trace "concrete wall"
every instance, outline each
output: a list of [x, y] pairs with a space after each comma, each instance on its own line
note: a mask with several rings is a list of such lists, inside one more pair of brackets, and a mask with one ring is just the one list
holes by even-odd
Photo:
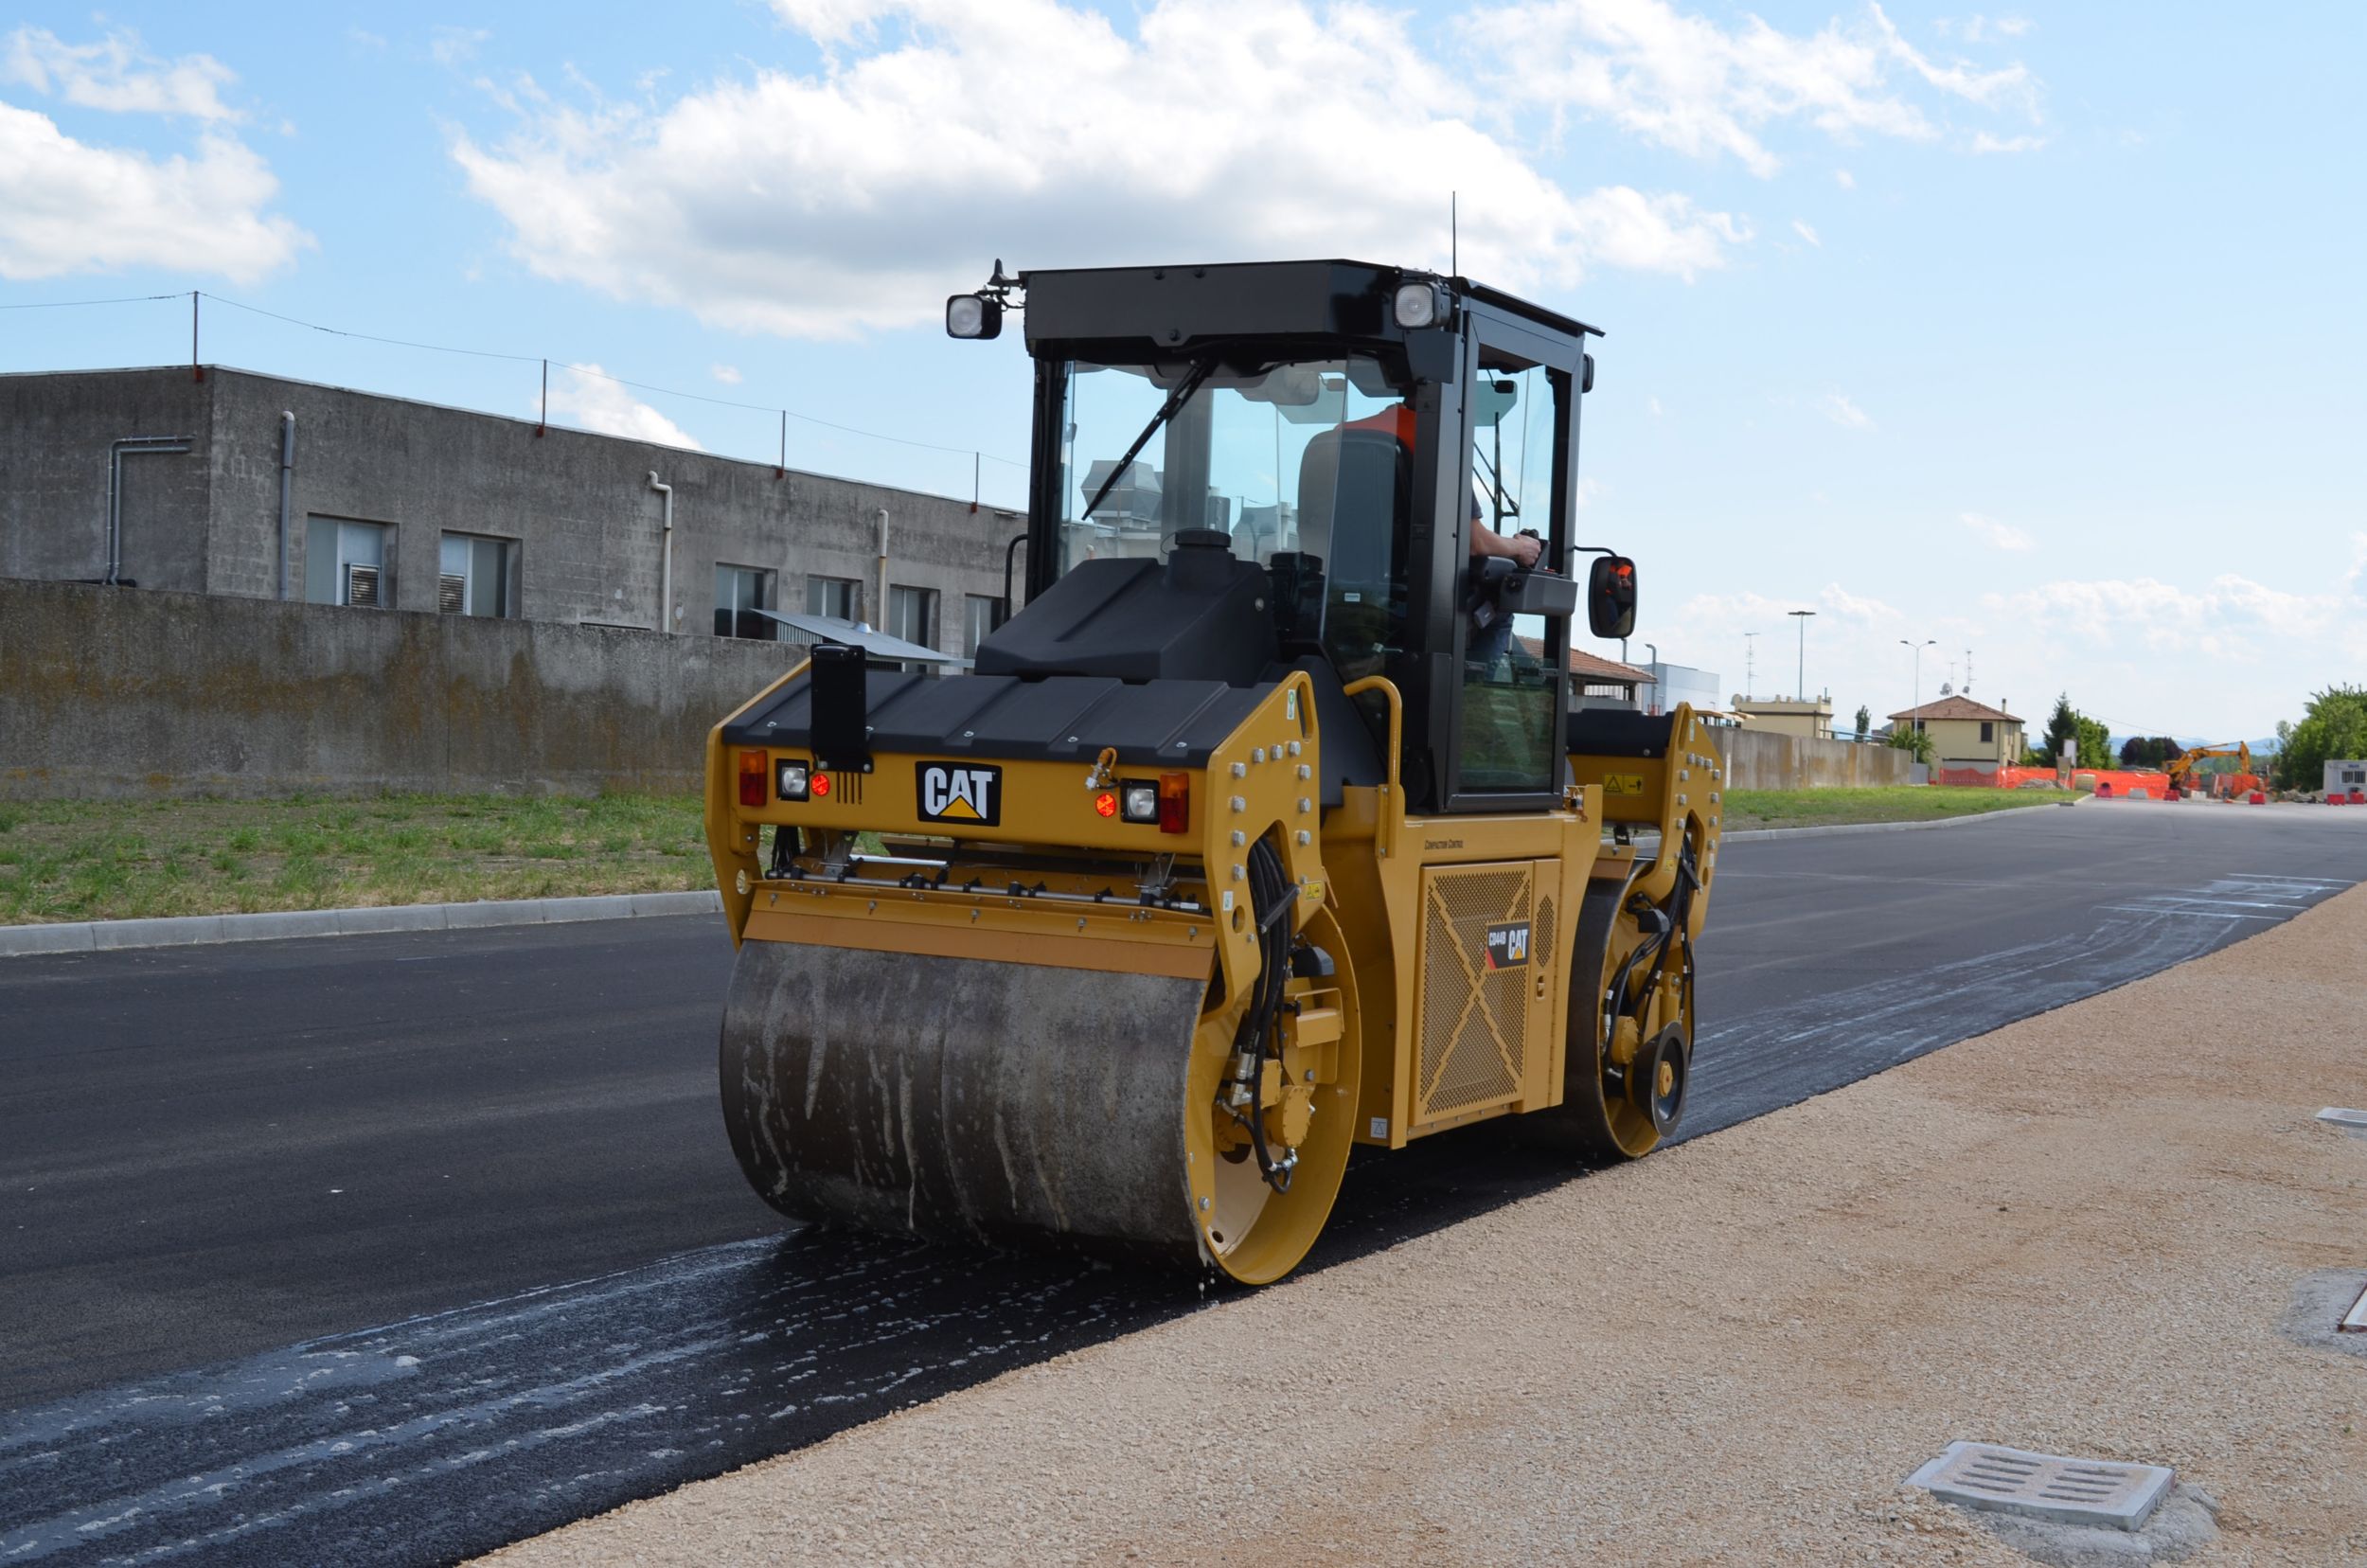
[[778, 606], [802, 611], [810, 574], [863, 581], [863, 615], [881, 624], [876, 517], [890, 514], [889, 584], [936, 590], [939, 649], [960, 652], [964, 596], [1000, 594], [1004, 543], [1024, 526], [1016, 514], [944, 499], [630, 440], [444, 407], [209, 366], [201, 384], [183, 368], [0, 376], [0, 577], [83, 580], [103, 576], [108, 444], [122, 436], [192, 435], [191, 453], [128, 459], [123, 572], [142, 587], [266, 597], [277, 595], [281, 412], [297, 417], [289, 550], [291, 598], [303, 597], [308, 518], [331, 517], [392, 525], [395, 608], [435, 610], [441, 538], [446, 529], [518, 540], [522, 619], [661, 626], [662, 499], [648, 485], [651, 470], [675, 489], [674, 629], [711, 634], [719, 562], [775, 571]]
[[0, 580], [0, 798], [258, 795], [291, 793], [688, 791], [699, 787], [705, 730], [792, 665], [800, 650], [779, 644], [400, 612], [369, 612], [228, 597]]
[[1726, 755], [1730, 787], [1736, 789], [1780, 790], [1910, 784], [1912, 755], [1887, 746], [1825, 739], [1811, 739], [1752, 727], [1720, 728], [1716, 735]]

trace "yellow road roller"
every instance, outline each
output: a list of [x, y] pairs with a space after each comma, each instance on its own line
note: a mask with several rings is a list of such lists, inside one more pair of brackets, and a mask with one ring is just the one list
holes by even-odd
[[1596, 329], [1457, 276], [1336, 261], [1026, 271], [948, 301], [951, 335], [989, 340], [1016, 314], [1035, 368], [1024, 605], [980, 640], [968, 670], [945, 674], [851, 627], [710, 732], [705, 822], [737, 956], [721, 1038], [721, 1095], [732, 1148], [756, 1192], [788, 1217], [997, 1244], [1050, 1241], [1200, 1265], [1250, 1284], [1283, 1276], [1317, 1240], [1357, 1143], [1386, 1149], [1486, 1119], [1520, 1115], [1582, 1160], [1639, 1158], [1666, 1138], [1684, 1108], [1694, 1034], [1695, 949], [1717, 860], [1723, 763], [1714, 732], [1684, 706], [1665, 716], [1594, 704], [1569, 648], [1581, 599], [1594, 636], [1626, 637], [1635, 615], [1634, 563], [1579, 540], [1577, 454]]

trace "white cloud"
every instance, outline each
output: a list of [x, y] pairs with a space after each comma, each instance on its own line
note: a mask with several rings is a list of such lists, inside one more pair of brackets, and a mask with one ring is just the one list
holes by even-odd
[[1471, 34], [1499, 50], [1504, 96], [1560, 114], [1566, 105], [1602, 116], [1648, 140], [1698, 158], [1731, 153], [1757, 175], [1774, 174], [1782, 161], [1759, 134], [1775, 121], [1800, 120], [1839, 139], [1864, 134], [1929, 140], [1940, 134], [1925, 110], [1909, 97], [1904, 78], [1983, 109], [2032, 105], [2036, 80], [2020, 63], [1988, 71], [1936, 62], [1907, 43], [1877, 4], [1854, 27], [1833, 22], [1815, 34], [1787, 34], [1748, 14], [1730, 28], [1708, 17], [1682, 14], [1669, 0], [1531, 0], [1481, 13], [1469, 24]]
[[43, 28], [20, 27], [9, 37], [5, 56], [0, 56], [0, 83], [22, 86], [43, 95], [56, 94], [74, 106], [108, 112], [179, 115], [208, 122], [234, 122], [244, 116], [222, 102], [220, 92], [236, 80], [234, 73], [208, 54], [192, 54], [169, 62], [145, 53], [135, 31], [118, 30], [95, 43], [72, 45]]
[[202, 134], [194, 156], [153, 157], [146, 152], [91, 146], [68, 137], [44, 115], [0, 103], [0, 278], [17, 281], [137, 266], [221, 276], [239, 282], [254, 281], [291, 262], [313, 239], [287, 218], [266, 211], [279, 185], [260, 157], [234, 137], [213, 132]]
[[2023, 36], [2032, 30], [2034, 24], [2026, 18], [2014, 17], [1991, 18], [1977, 14], [1967, 21], [1955, 22], [1946, 18], [1935, 19], [1933, 27], [1942, 37], [1952, 37], [1967, 44], [1980, 44], [1992, 37], [2012, 38]]
[[1874, 428], [1874, 420], [1846, 395], [1837, 391], [1824, 393], [1815, 403], [1817, 410], [1836, 424], [1850, 430], [1870, 430]]
[[2027, 134], [2002, 137], [1982, 131], [1974, 135], [1969, 145], [1972, 151], [1979, 154], [2016, 153], [2038, 151], [2046, 146], [2048, 138], [2042, 135]]
[[1646, 397], [1646, 405], [1648, 413], [1655, 417], [1661, 417], [1664, 415], [1664, 409], [1659, 398], [1655, 395]]
[[1463, 269], [1512, 287], [1574, 283], [1593, 268], [1617, 267], [1690, 277], [1722, 265], [1750, 228], [1681, 194], [1613, 186], [1575, 191], [1543, 174], [1511, 131], [1471, 117], [1484, 93], [1422, 52], [1398, 15], [1347, 3], [1317, 14], [1296, 0], [1157, 0], [1126, 27], [1064, 0], [1019, 0], [990, 9], [940, 0], [775, 0], [782, 16], [837, 51], [814, 75], [760, 67], [657, 104], [543, 105], [517, 93], [519, 125], [498, 144], [464, 134], [453, 148], [471, 190], [509, 221], [514, 253], [534, 272], [625, 297], [677, 304], [725, 327], [824, 337], [932, 320], [945, 293], [976, 284], [996, 254], [1106, 263], [1350, 253], [1444, 265], [1449, 252], [1446, 191], [1459, 190]]
[[1804, 220], [1794, 219], [1791, 225], [1794, 231], [1810, 245], [1820, 247], [1822, 242], [1815, 229]]
[[[596, 363], [581, 367], [561, 366], [550, 391], [550, 415], [555, 421], [568, 422], [593, 432], [698, 451], [704, 447], [655, 408], [633, 398], [628, 388], [607, 376]], [[529, 401], [530, 411], [540, 404]]]
[[1857, 183], [1853, 173], [1845, 169], [1835, 170], [1834, 175], [1836, 183], [1845, 189], [1856, 189]]
[[445, 25], [434, 28], [430, 44], [430, 55], [436, 63], [450, 68], [468, 62], [475, 57], [480, 45], [491, 37], [490, 29]]
[[2323, 644], [2328, 657], [2340, 658], [2340, 638], [2367, 609], [2361, 579], [2367, 579], [2367, 532], [2352, 535], [2352, 561], [2346, 577], [2324, 592], [2305, 595], [2274, 588], [2234, 574], [2219, 575], [2198, 591], [2148, 578], [2051, 581], [2013, 593], [1984, 596], [1983, 606], [2033, 628], [2045, 627], [2051, 635], [2102, 648], [2125, 648], [2134, 641], [2156, 652], [2196, 652], [2213, 660], [2258, 664], [2273, 645]]
[[1965, 512], [1959, 517], [1962, 524], [1983, 541], [1997, 549], [2014, 552], [2025, 552], [2035, 549], [2036, 543], [2026, 531], [2017, 526], [1972, 512]]
[[727, 364], [718, 363], [711, 365], [710, 374], [716, 382], [728, 385], [737, 385], [742, 383], [742, 373], [735, 366]]

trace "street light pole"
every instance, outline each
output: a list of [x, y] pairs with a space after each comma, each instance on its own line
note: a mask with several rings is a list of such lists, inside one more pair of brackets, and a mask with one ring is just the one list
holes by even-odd
[[1799, 638], [1799, 663], [1796, 677], [1795, 696], [1800, 700], [1806, 701], [1805, 672], [1805, 641], [1806, 620], [1814, 616], [1816, 612], [1809, 610], [1796, 610], [1788, 613], [1798, 621], [1800, 630]]
[[[1914, 682], [1910, 713], [1920, 705], [1919, 686], [1919, 665], [1921, 648], [1935, 645], [1937, 639], [1927, 639], [1921, 644], [1914, 643], [1908, 639], [1899, 639], [1901, 645], [1911, 647], [1914, 651]], [[1911, 723], [1919, 722], [1911, 719]]]
[[1656, 643], [1647, 641], [1646, 645], [1649, 655], [1652, 677], [1651, 683], [1652, 690], [1651, 711], [1657, 712], [1664, 704], [1661, 691], [1662, 676]]

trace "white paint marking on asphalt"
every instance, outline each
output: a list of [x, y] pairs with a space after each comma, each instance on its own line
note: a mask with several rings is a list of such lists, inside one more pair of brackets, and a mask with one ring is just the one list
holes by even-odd
[[2099, 911], [2145, 915], [2168, 915], [2182, 918], [2215, 918], [2230, 920], [2280, 920], [2282, 917], [2272, 915], [2235, 913], [2205, 909], [2164, 908], [2159, 905], [2116, 904], [2096, 906]]
[[2367, 1132], [2367, 1110], [2335, 1107], [2324, 1107], [2316, 1115], [2316, 1119], [2329, 1123], [2354, 1132]]
[[2142, 1528], [2175, 1478], [2169, 1467], [2081, 1459], [1957, 1440], [1910, 1476], [1909, 1482], [1956, 1505], [2069, 1523], [2110, 1526], [2128, 1532]]
[[2367, 1332], [2367, 1289], [2362, 1289], [2361, 1294], [2337, 1327], [2342, 1331]]

